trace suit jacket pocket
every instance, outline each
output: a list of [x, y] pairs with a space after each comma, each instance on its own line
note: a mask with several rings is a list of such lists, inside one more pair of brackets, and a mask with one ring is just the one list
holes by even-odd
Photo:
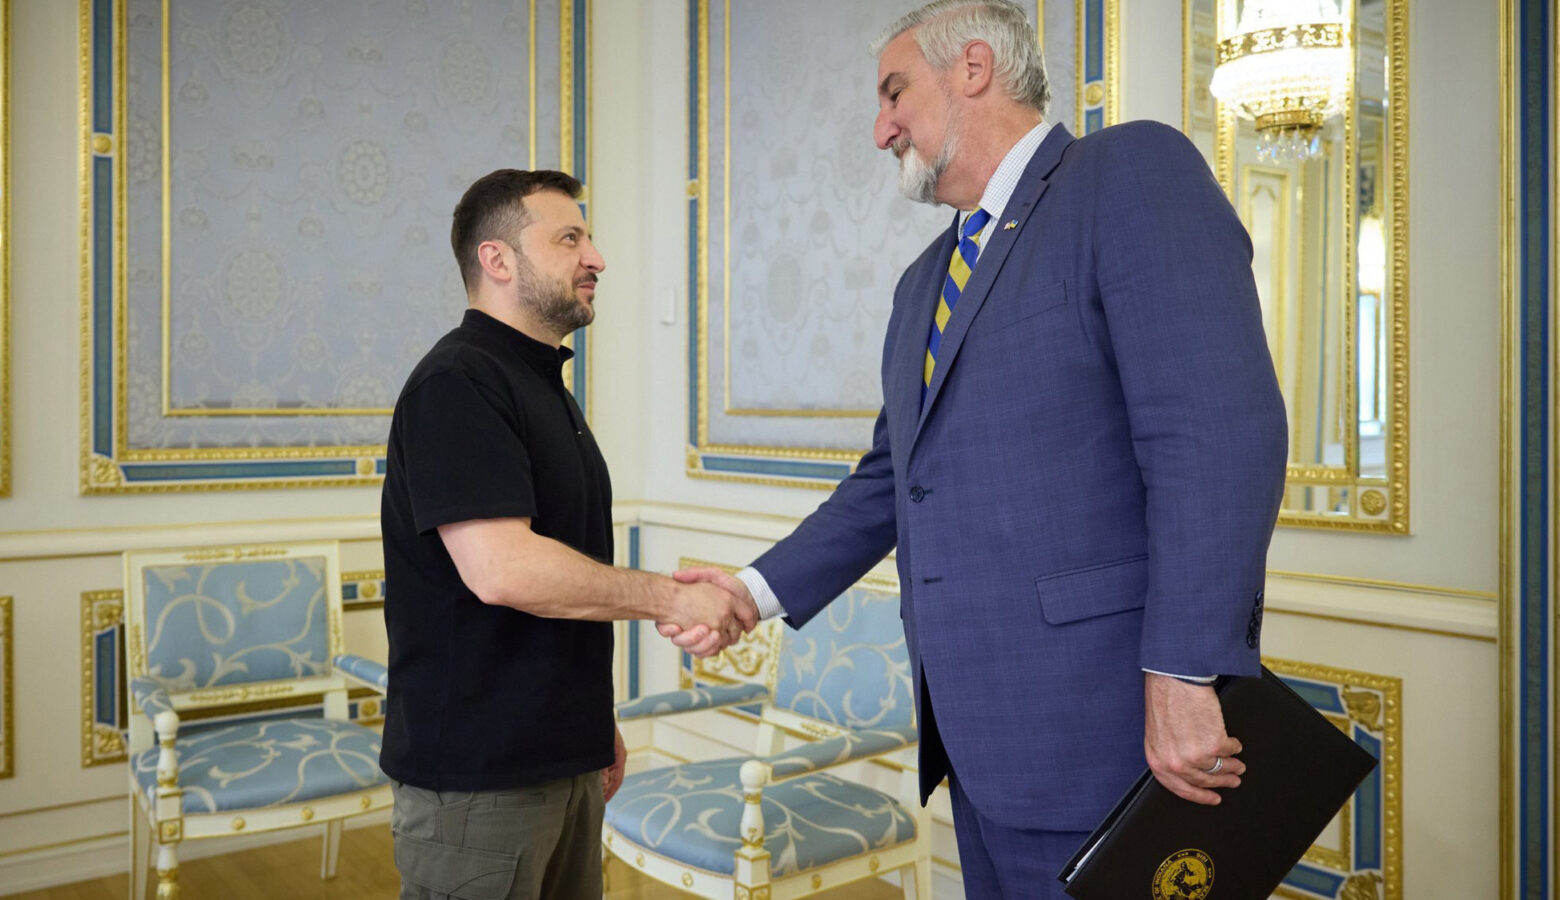
[[1145, 554], [1043, 576], [1036, 579], [1036, 588], [1045, 621], [1054, 626], [1114, 613], [1140, 609], [1145, 605], [1148, 576], [1148, 562]]
[[1067, 305], [1067, 283], [1060, 280], [1035, 286], [1031, 288], [1008, 288], [999, 280], [970, 326], [970, 334], [981, 334], [993, 332], [1003, 329], [1052, 309]]

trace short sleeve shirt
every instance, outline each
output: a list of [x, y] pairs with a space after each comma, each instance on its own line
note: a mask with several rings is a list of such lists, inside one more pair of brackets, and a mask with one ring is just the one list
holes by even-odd
[[384, 611], [389, 641], [389, 678], [381, 766], [391, 778], [431, 790], [501, 790], [605, 768], [614, 760], [610, 624], [544, 617], [481, 602], [463, 583], [437, 531], [438, 526], [476, 519], [530, 517], [533, 530], [606, 564], [613, 562], [610, 482], [603, 458], [578, 406], [563, 384], [562, 367], [572, 353], [540, 342], [481, 312], [468, 309], [462, 324], [439, 341], [413, 370], [397, 402], [391, 426], [381, 514], [387, 585]]

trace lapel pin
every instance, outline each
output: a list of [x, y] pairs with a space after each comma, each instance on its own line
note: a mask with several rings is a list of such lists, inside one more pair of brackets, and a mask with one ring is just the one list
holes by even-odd
[[1012, 230], [1016, 228], [1018, 224], [1017, 219], [1011, 219], [1003, 224], [1003, 230]]

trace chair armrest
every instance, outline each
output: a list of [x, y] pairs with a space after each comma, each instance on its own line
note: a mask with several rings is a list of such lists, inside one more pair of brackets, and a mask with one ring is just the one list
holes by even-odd
[[833, 738], [806, 744], [756, 760], [768, 767], [770, 773], [769, 782], [779, 781], [842, 764], [882, 755], [915, 744], [918, 739], [918, 731], [912, 724], [901, 727], [852, 731]]
[[383, 693], [387, 692], [388, 682], [388, 671], [386, 666], [375, 661], [352, 654], [342, 654], [333, 658], [335, 670], [353, 681]]
[[143, 676], [131, 678], [129, 685], [134, 702], [153, 723], [158, 732], [168, 730], [169, 720], [164, 716], [172, 716], [171, 729], [176, 732], [178, 725], [178, 715], [172, 704], [170, 695], [159, 680]]
[[617, 704], [615, 709], [619, 722], [651, 716], [730, 706], [766, 699], [768, 695], [768, 689], [759, 684], [742, 682], [724, 685], [712, 685], [655, 694]]

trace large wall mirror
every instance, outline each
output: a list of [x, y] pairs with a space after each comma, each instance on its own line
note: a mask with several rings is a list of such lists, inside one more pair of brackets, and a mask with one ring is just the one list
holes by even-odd
[[1290, 431], [1289, 480], [1279, 524], [1408, 534], [1407, 155], [1407, 0], [1183, 0], [1183, 129], [1205, 155], [1253, 238], [1254, 267], [1269, 343], [1286, 401]]

